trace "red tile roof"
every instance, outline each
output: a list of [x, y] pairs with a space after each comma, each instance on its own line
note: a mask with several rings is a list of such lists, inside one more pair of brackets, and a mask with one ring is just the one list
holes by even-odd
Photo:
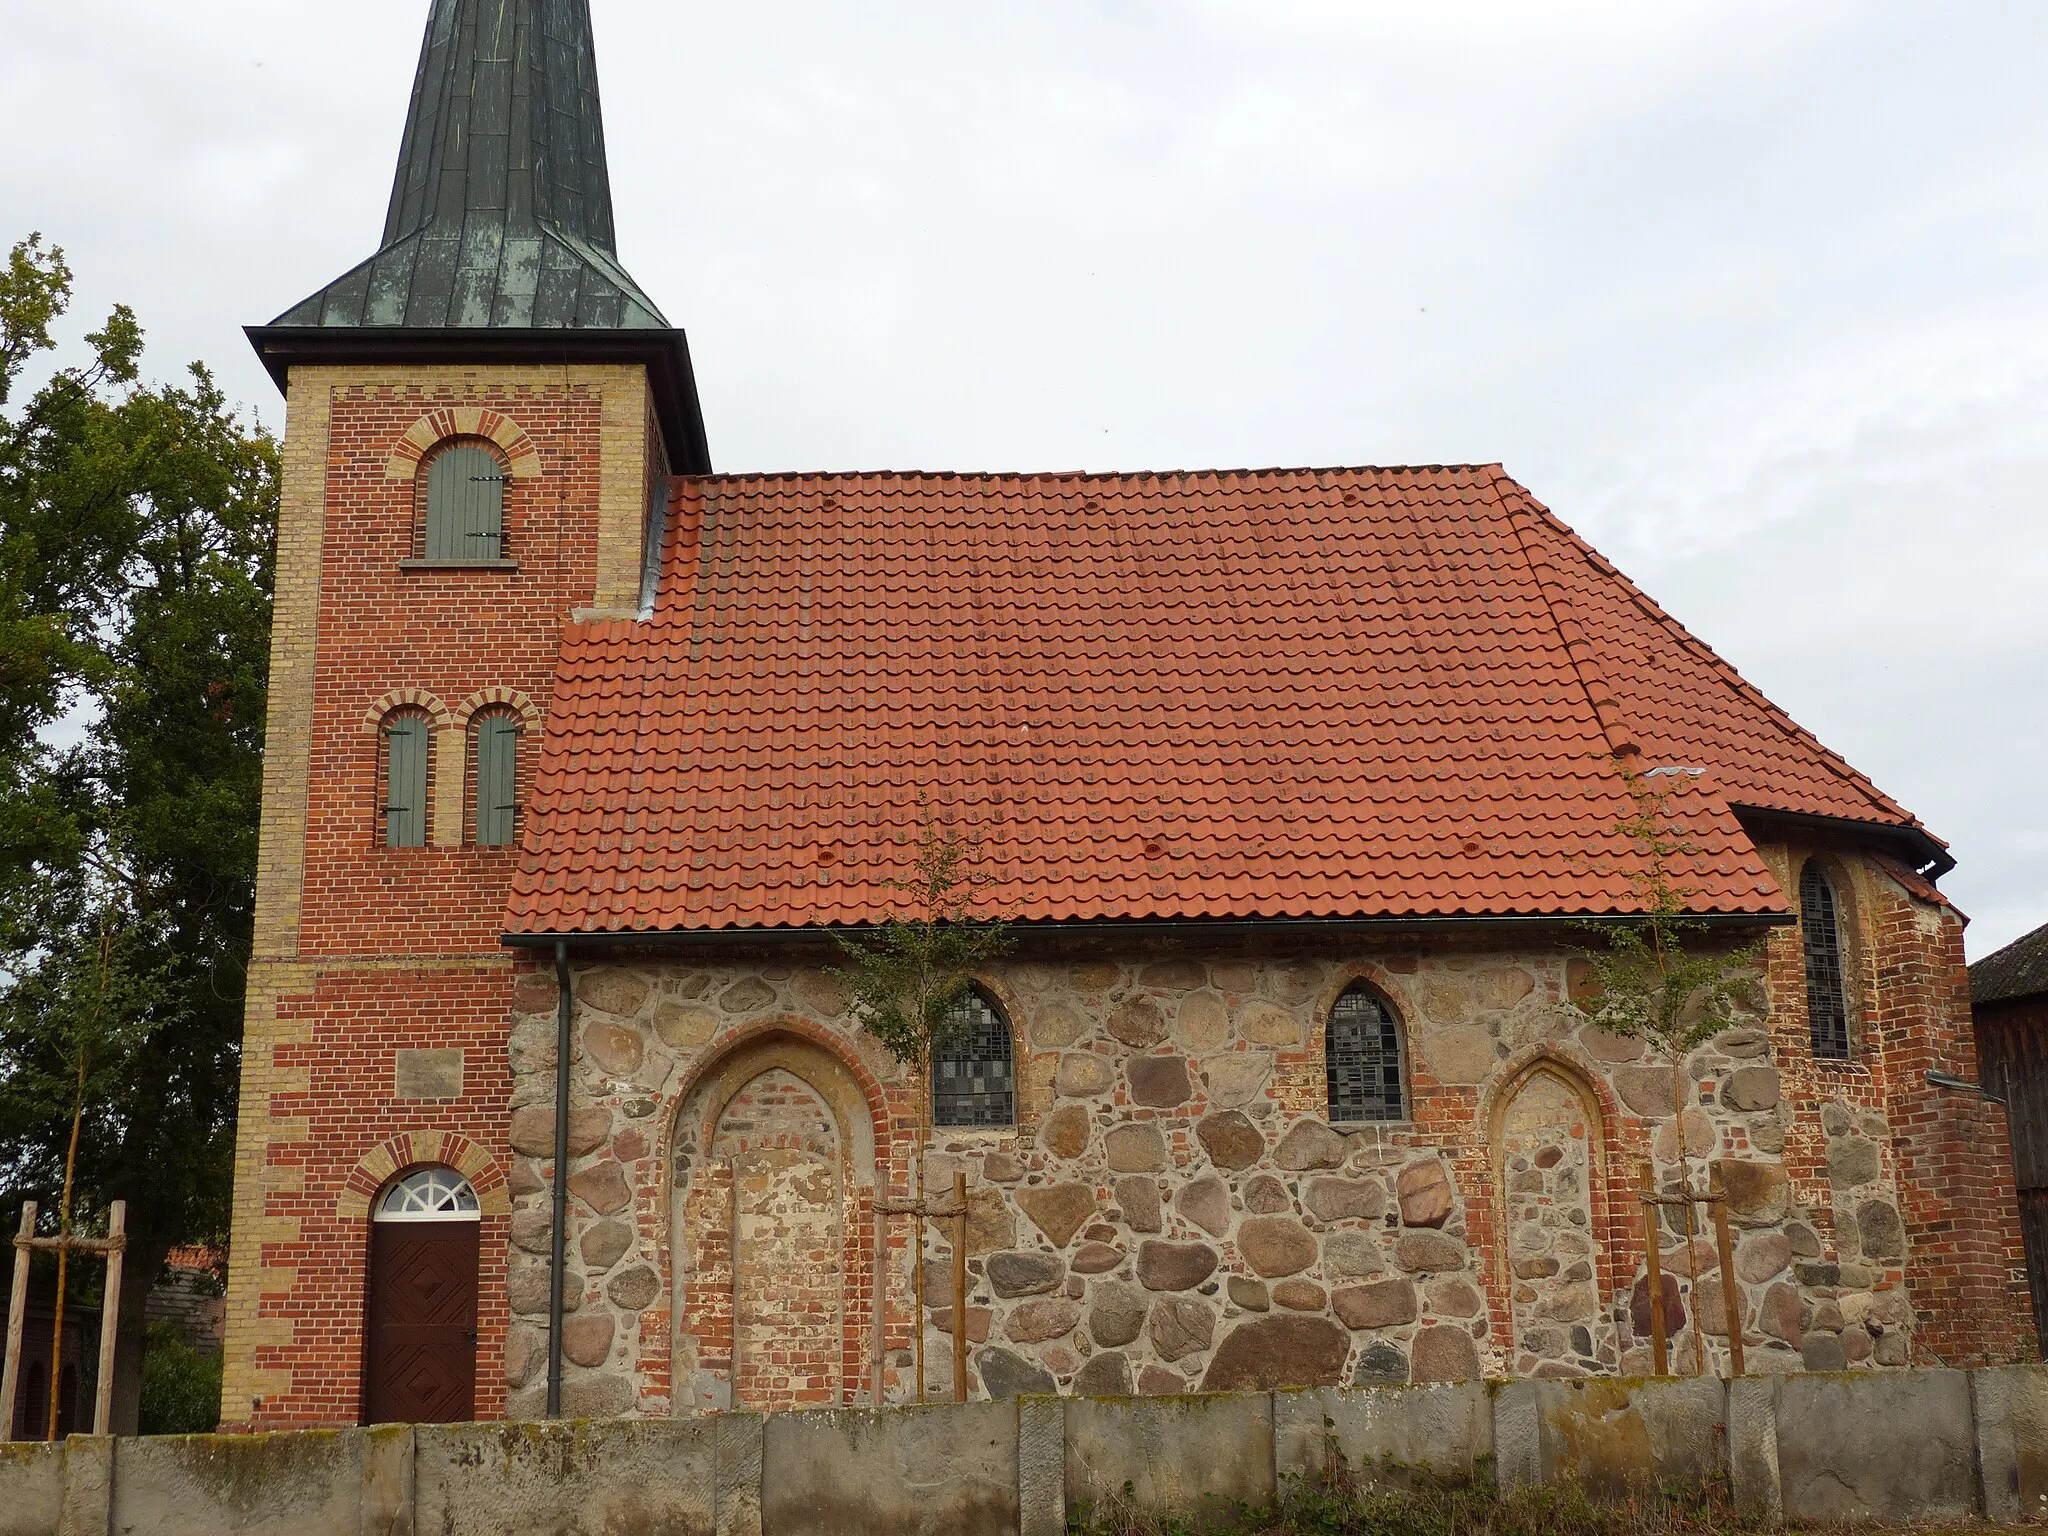
[[560, 662], [507, 931], [529, 933], [785, 927], [875, 921], [902, 904], [880, 881], [908, 873], [924, 794], [950, 826], [980, 830], [989, 911], [1017, 921], [1582, 914], [1635, 910], [1626, 843], [1611, 831], [1630, 807], [1612, 753], [1634, 743], [1643, 763], [1707, 769], [1663, 779], [1700, 852], [1684, 877], [1702, 913], [1782, 913], [1786, 902], [1728, 807], [1731, 803], [1910, 827], [1911, 816], [1786, 718], [1494, 466], [1152, 474], [723, 476], [677, 480], [655, 618], [573, 625]]

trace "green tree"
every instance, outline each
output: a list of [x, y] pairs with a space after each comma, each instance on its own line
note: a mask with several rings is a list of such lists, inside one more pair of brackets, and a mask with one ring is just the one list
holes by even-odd
[[921, 834], [912, 878], [883, 880], [883, 887], [910, 896], [916, 909], [911, 915], [892, 917], [871, 933], [841, 935], [838, 942], [848, 964], [830, 972], [847, 988], [851, 1011], [860, 1024], [913, 1073], [919, 1103], [913, 1195], [917, 1202], [914, 1280], [918, 1318], [916, 1367], [920, 1397], [924, 1389], [923, 1326], [924, 1180], [931, 1121], [931, 1068], [935, 1056], [961, 1038], [969, 1023], [957, 1005], [967, 993], [974, 971], [1008, 951], [1010, 939], [1006, 924], [977, 915], [978, 899], [994, 877], [968, 870], [978, 839], [953, 833], [941, 824], [926, 797], [920, 797]]
[[75, 1169], [77, 1217], [95, 1220], [113, 1198], [129, 1201], [130, 1254], [117, 1369], [115, 1426], [133, 1428], [141, 1377], [144, 1295], [172, 1245], [224, 1238], [229, 1207], [242, 1002], [251, 930], [277, 495], [277, 447], [266, 432], [241, 420], [201, 365], [179, 386], [138, 383], [143, 331], [124, 306], [88, 338], [89, 360], [57, 370], [18, 407], [12, 397], [30, 364], [55, 350], [50, 330], [69, 305], [72, 276], [61, 251], [30, 236], [0, 269], [0, 1172], [11, 1204], [30, 1197], [54, 1214], [61, 1202], [74, 1103], [81, 1103]]
[[[1625, 870], [1643, 911], [1639, 917], [1593, 925], [1602, 942], [1581, 949], [1595, 976], [1583, 999], [1566, 1003], [1574, 1015], [1615, 1036], [1638, 1040], [1669, 1065], [1673, 1105], [1672, 1120], [1679, 1189], [1693, 1188], [1682, 1120], [1690, 1098], [1684, 1067], [1686, 1057], [1706, 1041], [1762, 1010], [1758, 976], [1762, 944], [1732, 947], [1716, 940], [1709, 926], [1690, 914], [1695, 889], [1680, 882], [1680, 867], [1700, 852], [1672, 816], [1671, 792], [1617, 758], [1632, 804], [1632, 812], [1613, 828], [1632, 848]], [[1683, 1231], [1691, 1236], [1691, 1206], [1686, 1206]]]

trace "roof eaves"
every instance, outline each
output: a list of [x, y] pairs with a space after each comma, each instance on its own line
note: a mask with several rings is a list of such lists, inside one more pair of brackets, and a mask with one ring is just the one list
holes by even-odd
[[[1191, 943], [1233, 938], [1315, 937], [1366, 938], [1463, 930], [1535, 932], [1562, 932], [1593, 924], [1625, 927], [1650, 921], [1644, 914], [1579, 914], [1425, 915], [1373, 918], [1202, 919], [1031, 921], [1007, 925], [1016, 942], [1178, 938]], [[840, 936], [876, 931], [874, 924], [683, 929], [506, 931], [499, 938], [503, 947], [545, 949], [561, 943], [590, 948], [698, 948], [734, 944], [830, 944]], [[1781, 911], [1702, 913], [1687, 920], [1713, 930], [1741, 931], [1788, 926], [1796, 922], [1793, 913]]]

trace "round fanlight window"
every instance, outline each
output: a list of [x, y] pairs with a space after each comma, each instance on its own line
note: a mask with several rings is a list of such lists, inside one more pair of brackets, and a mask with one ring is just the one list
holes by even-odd
[[471, 1184], [454, 1170], [442, 1167], [429, 1167], [408, 1174], [391, 1187], [378, 1206], [374, 1219], [381, 1222], [480, 1220], [480, 1205]]

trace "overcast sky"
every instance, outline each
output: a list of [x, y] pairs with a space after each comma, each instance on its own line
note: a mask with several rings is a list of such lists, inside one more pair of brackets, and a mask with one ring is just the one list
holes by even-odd
[[[2048, 4], [2012, 3], [1258, 0], [594, 0], [623, 261], [689, 337], [720, 469], [1230, 467], [1498, 460], [1774, 698], [1950, 841], [1974, 959], [2048, 919], [2048, 89]], [[138, 308], [158, 375], [201, 357], [272, 426], [282, 406], [240, 336], [369, 254], [380, 231], [426, 0], [0, 0], [0, 243], [36, 228], [65, 245], [79, 276], [74, 339], [119, 299]]]

